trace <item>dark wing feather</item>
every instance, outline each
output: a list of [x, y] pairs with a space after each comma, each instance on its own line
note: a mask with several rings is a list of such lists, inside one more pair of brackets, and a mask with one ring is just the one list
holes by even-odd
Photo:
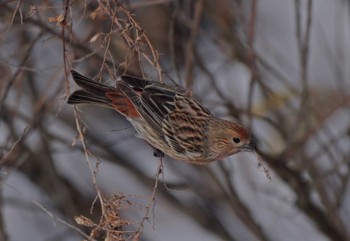
[[120, 76], [122, 82], [123, 82], [128, 85], [132, 88], [136, 90], [139, 89], [139, 90], [143, 90], [146, 86], [150, 85], [156, 82], [149, 80], [140, 78], [128, 75], [124, 75]]
[[171, 89], [161, 84], [153, 84], [155, 85], [147, 86], [141, 95], [141, 108], [145, 115], [145, 119], [154, 126], [161, 131], [163, 121], [169, 113], [172, 113], [175, 109], [175, 103], [176, 93]]

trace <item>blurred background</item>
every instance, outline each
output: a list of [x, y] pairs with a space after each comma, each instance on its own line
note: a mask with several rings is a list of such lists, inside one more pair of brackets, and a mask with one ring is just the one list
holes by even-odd
[[[204, 240], [350, 240], [350, 38], [350, 2], [342, 0], [219, 0], [215, 1], [201, 0], [69, 1], [28, 1], [6, 0], [0, 2], [0, 194], [0, 240], [142, 240], [147, 241]], [[97, 106], [70, 106], [66, 104], [67, 96], [77, 88], [70, 75], [71, 68], [108, 85], [113, 85], [117, 76], [125, 73], [170, 83], [176, 83], [192, 91], [194, 97], [200, 101], [218, 117], [236, 121], [247, 127], [256, 141], [257, 151], [269, 173], [258, 165], [258, 157], [252, 153], [242, 153], [205, 166], [196, 166], [166, 157], [162, 163], [153, 154], [153, 148], [134, 136], [135, 132], [129, 123], [115, 111]]]

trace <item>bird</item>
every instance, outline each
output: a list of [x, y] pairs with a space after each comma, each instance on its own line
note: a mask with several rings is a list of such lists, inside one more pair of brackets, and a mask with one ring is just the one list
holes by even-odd
[[74, 70], [70, 71], [75, 82], [81, 89], [75, 91], [68, 98], [67, 103], [75, 105], [80, 104], [97, 104], [114, 109], [126, 118], [133, 126], [137, 132], [136, 136], [143, 139], [155, 149], [154, 155], [160, 157], [164, 157], [164, 154], [172, 158], [194, 164], [202, 165], [217, 161], [240, 152], [253, 152], [254, 148], [247, 130], [239, 124], [232, 121], [217, 118], [204, 106], [192, 97], [191, 93], [184, 88], [171, 86], [160, 82], [127, 75], [122, 75], [117, 78], [115, 86], [109, 86], [82, 75]]

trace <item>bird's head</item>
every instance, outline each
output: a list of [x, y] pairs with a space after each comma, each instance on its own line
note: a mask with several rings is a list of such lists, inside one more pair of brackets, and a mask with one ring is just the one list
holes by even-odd
[[240, 125], [233, 122], [224, 120], [216, 119], [210, 127], [208, 132], [209, 136], [208, 141], [210, 151], [214, 160], [219, 160], [231, 155], [235, 154], [239, 152], [254, 152], [254, 147], [251, 142], [250, 137], [246, 129]]

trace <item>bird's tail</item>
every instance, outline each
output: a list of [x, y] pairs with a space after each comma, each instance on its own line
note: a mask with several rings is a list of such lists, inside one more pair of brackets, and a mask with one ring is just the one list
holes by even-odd
[[117, 88], [104, 85], [84, 76], [73, 70], [71, 72], [74, 80], [82, 89], [76, 91], [69, 96], [67, 103], [70, 104], [76, 104], [91, 103], [100, 104], [105, 106], [112, 107], [112, 102], [106, 95], [107, 92], [115, 92]]
[[[76, 91], [69, 96], [67, 103], [70, 104], [87, 104], [89, 103], [98, 104], [115, 109], [117, 111], [121, 114], [129, 118], [139, 118], [140, 116], [138, 112], [133, 104], [127, 96], [121, 91], [116, 87], [104, 85], [84, 76], [73, 70], [71, 72], [74, 80], [82, 89]], [[136, 78], [129, 77], [130, 84], [134, 82], [137, 83]], [[144, 84], [142, 81], [139, 85]]]

